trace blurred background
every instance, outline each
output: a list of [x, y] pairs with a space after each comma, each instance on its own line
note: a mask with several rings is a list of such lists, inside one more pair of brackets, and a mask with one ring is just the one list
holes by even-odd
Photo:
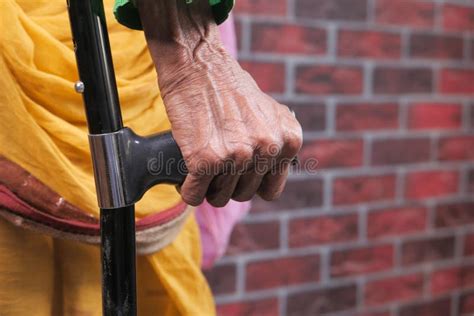
[[273, 203], [254, 201], [251, 213], [234, 231], [227, 254], [207, 275], [216, 298], [220, 315], [282, 315], [433, 316], [474, 315], [474, 0], [237, 0], [235, 9], [241, 63], [256, 79], [262, 89], [294, 109], [304, 128], [305, 144], [300, 157], [302, 162], [313, 157], [319, 161], [317, 174], [293, 174], [282, 199]]

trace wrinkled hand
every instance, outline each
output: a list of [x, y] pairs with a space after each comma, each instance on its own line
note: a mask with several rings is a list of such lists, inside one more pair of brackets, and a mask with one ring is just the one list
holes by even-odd
[[238, 201], [250, 200], [257, 191], [263, 199], [271, 200], [279, 196], [283, 189], [287, 175], [289, 163], [301, 148], [301, 129], [295, 118], [286, 106], [279, 104], [260, 90], [253, 79], [233, 60], [223, 52], [215, 52], [201, 65], [191, 65], [176, 72], [171, 80], [160, 83], [168, 115], [172, 125], [172, 132], [183, 154], [189, 173], [180, 190], [184, 201], [192, 205], [200, 204], [205, 196], [213, 206], [224, 206], [231, 198]]
[[[219, 207], [225, 206], [231, 198], [238, 201], [250, 200], [257, 192], [265, 201], [277, 198], [283, 190], [291, 161], [300, 149], [302, 144], [302, 131], [300, 125], [287, 107], [278, 103], [260, 90], [255, 82], [223, 48], [215, 25], [212, 20], [208, 6], [200, 4], [194, 7], [184, 6], [172, 0], [159, 9], [156, 0], [140, 0], [140, 13], [146, 12], [151, 17], [153, 9], [160, 11], [169, 10], [178, 17], [159, 27], [142, 16], [149, 46], [159, 77], [159, 85], [172, 128], [172, 133], [182, 152], [189, 173], [180, 190], [183, 200], [190, 205], [197, 206], [206, 198], [213, 205]], [[171, 35], [164, 36], [167, 30]], [[181, 16], [180, 10], [185, 10]]]

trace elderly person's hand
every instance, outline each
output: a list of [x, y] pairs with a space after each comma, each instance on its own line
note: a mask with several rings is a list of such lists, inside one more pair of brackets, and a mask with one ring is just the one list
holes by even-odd
[[180, 190], [184, 202], [197, 206], [206, 198], [213, 206], [223, 207], [231, 198], [238, 201], [250, 200], [257, 192], [264, 200], [272, 200], [279, 196], [284, 188], [290, 163], [302, 146], [302, 129], [290, 110], [262, 92], [249, 74], [224, 50], [207, 0], [195, 0], [188, 5], [186, 0], [138, 0], [138, 5], [149, 48], [157, 70], [161, 92], [172, 127], [172, 133], [182, 152], [189, 173]]

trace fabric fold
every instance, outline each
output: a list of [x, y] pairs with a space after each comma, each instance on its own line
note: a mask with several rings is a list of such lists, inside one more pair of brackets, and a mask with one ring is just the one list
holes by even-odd
[[[79, 221], [85, 225], [97, 225], [98, 212], [90, 153], [88, 149], [87, 129], [81, 96], [74, 92], [73, 85], [78, 78], [65, 0], [2, 0], [0, 6], [0, 61], [0, 156], [20, 167], [55, 193], [61, 200], [54, 214], [54, 206], [49, 214], [39, 207], [43, 202], [51, 203], [38, 197], [28, 197], [35, 206], [24, 202], [25, 196], [17, 200], [19, 193], [3, 188], [2, 197], [9, 197], [11, 204], [4, 208], [21, 208], [31, 213], [61, 220], [74, 218], [73, 209], [78, 209], [82, 212]], [[192, 212], [183, 217], [182, 228], [175, 238], [162, 251], [139, 259], [139, 274], [143, 284], [148, 284], [146, 280], [155, 280], [161, 291], [142, 293], [144, 303], [141, 308], [146, 311], [146, 315], [196, 315], [195, 311], [202, 311], [204, 315], [211, 315], [215, 313], [209, 288], [200, 270], [200, 241], [196, 222]], [[157, 77], [142, 33], [127, 29], [116, 22], [112, 13], [113, 0], [104, 1], [124, 124], [140, 135], [149, 135], [171, 129], [157, 85]], [[54, 257], [38, 261], [38, 271], [49, 271], [48, 267], [39, 267], [54, 261], [58, 265], [70, 268], [67, 262], [73, 262], [77, 266], [88, 266], [90, 258], [96, 257], [98, 248], [92, 245], [82, 245], [55, 240], [48, 236], [36, 235], [35, 239], [44, 240], [44, 245], [59, 244], [68, 244], [71, 250], [54, 248], [40, 255]], [[151, 189], [136, 206], [137, 221], [161, 214], [182, 204], [181, 199], [172, 185], [160, 185]], [[93, 279], [98, 285], [91, 284], [91, 278], [75, 278], [70, 274], [62, 276], [55, 291], [62, 291], [61, 296], [74, 289], [74, 298], [67, 303], [83, 307], [91, 315], [96, 315], [95, 306], [89, 306], [85, 300], [91, 297], [90, 291], [99, 287], [100, 279]], [[0, 235], [9, 243], [20, 242], [16, 232], [4, 225], [0, 225]], [[74, 248], [80, 248], [83, 256], [75, 260]], [[24, 253], [13, 254], [23, 258], [17, 262], [25, 262]], [[12, 220], [21, 221], [19, 212]]]

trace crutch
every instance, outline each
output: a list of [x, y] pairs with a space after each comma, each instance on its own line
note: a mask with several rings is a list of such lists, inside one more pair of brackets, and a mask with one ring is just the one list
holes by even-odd
[[136, 315], [135, 222], [134, 205], [151, 186], [160, 183], [180, 184], [184, 181], [186, 170], [181, 153], [170, 133], [144, 137], [138, 136], [129, 129], [123, 126], [103, 4], [102, 0], [67, 0], [69, 14], [80, 80], [75, 85], [75, 90], [83, 95], [89, 131], [89, 140], [93, 164], [100, 215], [102, 274], [102, 291], [103, 315], [122, 316]]

